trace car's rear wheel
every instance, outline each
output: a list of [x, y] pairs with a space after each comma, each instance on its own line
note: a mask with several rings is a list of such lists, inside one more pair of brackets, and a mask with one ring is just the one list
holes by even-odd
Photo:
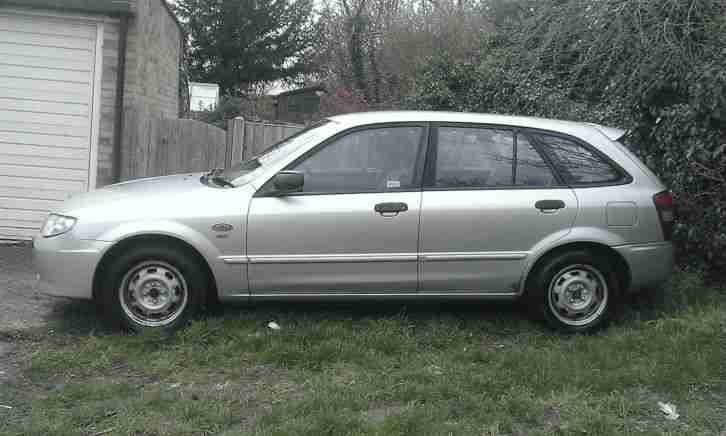
[[528, 282], [527, 294], [533, 308], [553, 327], [559, 330], [572, 333], [593, 331], [602, 326], [611, 318], [620, 302], [620, 291], [617, 275], [607, 260], [584, 250], [577, 250], [557, 254], [546, 260], [536, 268]]
[[104, 308], [121, 326], [132, 331], [153, 330], [173, 330], [185, 324], [198, 312], [207, 288], [208, 282], [203, 270], [192, 257], [174, 247], [140, 246], [123, 253], [113, 260], [107, 270], [101, 297]]

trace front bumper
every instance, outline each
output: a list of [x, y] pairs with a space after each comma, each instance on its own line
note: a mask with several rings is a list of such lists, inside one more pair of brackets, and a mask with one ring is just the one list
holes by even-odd
[[33, 250], [35, 266], [39, 273], [38, 290], [42, 293], [50, 295], [82, 299], [92, 299], [93, 276], [97, 266], [104, 252], [112, 244], [108, 242], [89, 240], [81, 240], [74, 237], [72, 232], [49, 238], [38, 236], [33, 240]]
[[674, 262], [674, 248], [672, 242], [656, 242], [658, 243], [637, 244], [612, 247], [623, 256], [629, 267], [631, 274], [630, 290], [633, 291], [656, 287], [667, 281], [673, 272]]

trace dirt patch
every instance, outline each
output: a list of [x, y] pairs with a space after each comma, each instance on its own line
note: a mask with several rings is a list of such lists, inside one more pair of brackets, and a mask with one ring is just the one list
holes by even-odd
[[[32, 258], [32, 247], [28, 244], [6, 244], [0, 243], [0, 333], [8, 333], [30, 327], [43, 326], [49, 318], [64, 312], [65, 307], [70, 304], [70, 300], [42, 295], [37, 290], [37, 274], [34, 268]], [[16, 382], [19, 371], [16, 356], [18, 349], [12, 338], [12, 334], [0, 335], [0, 385]]]
[[64, 305], [68, 305], [68, 300], [41, 295], [37, 290], [37, 274], [32, 263], [32, 249], [28, 244], [23, 245], [0, 245], [0, 331], [15, 330], [44, 324], [45, 320], [54, 313], [60, 311]]
[[383, 405], [368, 410], [364, 412], [364, 417], [370, 422], [374, 424], [378, 424], [383, 422], [387, 418], [391, 416], [396, 416], [401, 414], [405, 410], [405, 406], [398, 404], [392, 404], [388, 405]]
[[260, 418], [270, 414], [277, 405], [300, 400], [304, 395], [303, 387], [290, 379], [286, 371], [263, 365], [243, 368], [239, 374], [228, 374], [211, 377], [202, 384], [194, 383], [169, 387], [178, 389], [182, 396], [187, 396], [195, 400], [223, 402], [234, 401], [245, 412], [240, 422], [235, 426], [236, 430], [246, 434], [254, 430]]
[[4, 341], [0, 340], [0, 386], [7, 383], [14, 383], [18, 373], [18, 368], [17, 363], [14, 358], [15, 354], [15, 345]]
[[[106, 373], [102, 376], [95, 376], [84, 380], [85, 383], [108, 384], [127, 383], [131, 380], [138, 380], [137, 388], [151, 392], [156, 392], [163, 401], [174, 401], [178, 399], [186, 399], [206, 404], [231, 404], [243, 411], [238, 422], [228, 428], [230, 432], [247, 434], [253, 432], [261, 418], [271, 413], [276, 406], [287, 403], [301, 400], [304, 396], [304, 387], [291, 379], [287, 371], [265, 365], [241, 368], [239, 372], [231, 373], [211, 373], [197, 374], [194, 379], [186, 382], [165, 382], [155, 376], [147, 376], [142, 373], [129, 370], [124, 364], [118, 364], [119, 371]], [[54, 391], [63, 390], [71, 380], [65, 378], [57, 382], [48, 384], [48, 389]], [[109, 401], [108, 413], [115, 413], [119, 409], [123, 409], [124, 399]]]
[[550, 406], [545, 408], [544, 413], [544, 427], [547, 434], [558, 434], [561, 430], [561, 416], [559, 408], [555, 406]]

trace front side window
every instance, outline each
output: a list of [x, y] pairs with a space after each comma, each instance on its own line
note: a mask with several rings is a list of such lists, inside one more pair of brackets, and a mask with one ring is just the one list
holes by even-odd
[[304, 129], [268, 148], [258, 155], [234, 165], [220, 173], [219, 176], [225, 180], [237, 186], [247, 183], [255, 178], [263, 168], [268, 167], [283, 159], [296, 150], [303, 146], [322, 139], [327, 135], [331, 134], [338, 128], [329, 120], [322, 120]]
[[544, 134], [536, 134], [536, 138], [543, 148], [545, 153], [549, 155], [557, 171], [568, 184], [587, 184], [608, 183], [620, 180], [622, 176], [613, 166], [595, 152], [572, 140], [562, 137]]
[[340, 193], [383, 192], [412, 189], [416, 187], [416, 165], [424, 129], [417, 126], [375, 128], [357, 131], [337, 139], [318, 150], [298, 164], [293, 164], [288, 170], [304, 173], [303, 193]]

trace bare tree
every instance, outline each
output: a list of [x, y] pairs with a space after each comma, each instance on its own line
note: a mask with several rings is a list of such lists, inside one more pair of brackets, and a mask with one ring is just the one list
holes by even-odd
[[491, 29], [491, 22], [483, 13], [482, 0], [329, 0], [324, 2], [320, 11], [320, 33], [317, 39], [316, 57], [312, 62], [317, 66], [315, 80], [332, 86], [358, 90], [372, 107], [389, 107], [396, 106], [401, 96], [410, 87], [418, 64], [439, 51], [444, 50], [459, 58], [465, 58], [476, 53], [481, 33]]

